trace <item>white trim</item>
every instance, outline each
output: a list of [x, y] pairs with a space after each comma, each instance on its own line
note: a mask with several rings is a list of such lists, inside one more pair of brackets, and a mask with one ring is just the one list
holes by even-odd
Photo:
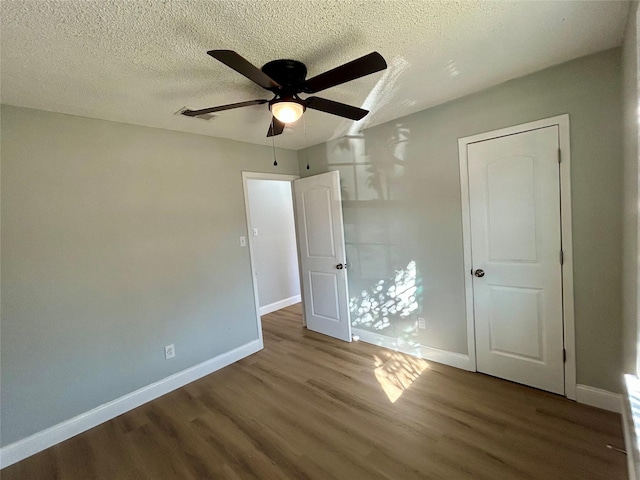
[[[248, 234], [251, 230], [251, 219], [247, 179], [255, 179], [281, 181], [288, 181], [292, 183], [294, 180], [300, 178], [296, 175], [292, 175], [252, 172], [242, 171], [243, 194], [244, 196], [247, 233], [249, 251], [250, 263], [255, 309], [257, 321], [257, 327], [259, 340], [263, 342], [263, 332], [261, 318], [261, 310], [259, 302], [257, 275], [254, 260], [255, 256], [253, 248], [253, 236]], [[293, 208], [295, 209], [295, 203]]]
[[557, 125], [559, 130], [559, 143], [562, 160], [560, 164], [561, 214], [561, 228], [562, 247], [564, 254], [564, 264], [562, 270], [564, 347], [567, 355], [564, 367], [564, 386], [566, 398], [576, 400], [576, 364], [573, 271], [572, 236], [570, 153], [570, 134], [569, 115], [565, 114], [524, 124], [462, 138], [458, 139], [461, 193], [464, 269], [466, 304], [468, 352], [475, 371], [476, 366], [475, 349], [475, 326], [473, 308], [473, 285], [470, 273], [472, 268], [470, 213], [469, 199], [467, 146], [472, 143]]
[[352, 328], [352, 336], [356, 339], [396, 351], [411, 355], [431, 361], [470, 371], [475, 371], [475, 365], [467, 355], [443, 350], [427, 346], [421, 345], [417, 347], [402, 344], [402, 342], [395, 338], [356, 328]]
[[300, 267], [302, 263], [300, 239], [298, 233], [298, 222], [299, 222], [297, 210], [296, 195], [295, 196], [296, 183], [300, 178], [291, 181], [292, 195], [292, 199], [294, 218], [297, 251], [297, 255], [300, 290], [301, 294], [302, 323], [305, 328], [307, 327], [306, 313], [304, 297], [303, 278], [303, 273]]
[[631, 411], [626, 408], [622, 408], [622, 418], [625, 447], [627, 454], [627, 465], [630, 480], [637, 480], [636, 465], [637, 445], [634, 445], [630, 431], [633, 425], [633, 420], [629, 417]]
[[160, 380], [100, 406], [4, 447], [0, 449], [0, 468], [4, 468], [50, 447], [77, 435], [146, 403], [214, 372], [259, 351], [263, 348], [262, 340], [254, 340], [234, 349]]
[[576, 386], [577, 382], [576, 373], [575, 321], [574, 308], [573, 261], [571, 180], [570, 166], [571, 162], [569, 115], [556, 116], [559, 129], [559, 142], [562, 160], [560, 164], [561, 219], [562, 227], [561, 234], [564, 265], [562, 269], [563, 275], [563, 309], [564, 331], [564, 344], [566, 352], [565, 375], [565, 395], [570, 399], [576, 400]]
[[580, 403], [610, 411], [618, 413], [622, 413], [622, 395], [601, 389], [585, 385], [578, 384], [576, 387], [576, 399], [578, 403]]
[[625, 388], [622, 398], [622, 418], [624, 438], [627, 455], [627, 461], [629, 476], [629, 480], [637, 480], [637, 473], [640, 473], [640, 452], [638, 440], [638, 436], [640, 433], [640, 424], [637, 425], [633, 418], [635, 411], [636, 416], [636, 420], [640, 420], [640, 412], [638, 411], [640, 390], [640, 381], [636, 375], [624, 374], [624, 381]]
[[287, 307], [301, 302], [301, 296], [300, 294], [293, 296], [261, 307], [260, 308], [260, 316], [262, 316], [270, 313]]
[[470, 209], [469, 184], [467, 162], [467, 144], [462, 142], [465, 139], [459, 139], [459, 152], [461, 195], [462, 219], [463, 247], [463, 258], [465, 286], [465, 301], [468, 351], [473, 371], [477, 370], [476, 355], [474, 306], [473, 281], [471, 273], [473, 267], [472, 263], [471, 246], [471, 228]]

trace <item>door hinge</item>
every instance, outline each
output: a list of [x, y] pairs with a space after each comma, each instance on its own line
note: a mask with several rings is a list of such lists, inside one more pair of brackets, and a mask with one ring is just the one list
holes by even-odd
[[559, 147], [557, 151], [558, 157], [558, 162], [560, 165], [561, 161], [561, 150]]
[[563, 265], [564, 263], [564, 254], [562, 250], [560, 252], [560, 264]]
[[563, 363], [566, 363], [567, 359], [567, 356], [566, 349], [563, 348]]

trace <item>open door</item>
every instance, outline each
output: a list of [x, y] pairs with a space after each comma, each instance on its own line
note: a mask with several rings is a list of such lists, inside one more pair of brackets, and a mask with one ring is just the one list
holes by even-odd
[[351, 341], [351, 325], [349, 315], [346, 263], [339, 172], [334, 171], [327, 173], [295, 180], [294, 189], [301, 278], [306, 326], [311, 330], [349, 342]]

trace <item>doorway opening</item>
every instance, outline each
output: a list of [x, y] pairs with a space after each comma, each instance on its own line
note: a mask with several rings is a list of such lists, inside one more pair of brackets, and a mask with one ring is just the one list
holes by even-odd
[[[303, 326], [312, 331], [350, 342], [352, 338], [348, 304], [347, 269], [344, 235], [344, 227], [342, 215], [339, 172], [334, 171], [299, 179], [295, 176], [243, 172], [243, 179], [247, 216], [252, 274], [257, 316], [268, 307], [272, 310], [302, 299]], [[297, 285], [291, 273], [295, 268], [286, 267], [282, 277], [289, 276], [288, 284], [298, 288], [280, 301], [269, 304], [259, 292], [262, 277], [268, 284], [279, 283], [268, 269], [259, 266], [260, 258], [255, 239], [259, 237], [260, 231], [257, 227], [258, 210], [262, 210], [267, 223], [271, 222], [272, 213], [264, 199], [252, 203], [253, 180], [263, 180], [267, 182], [284, 181], [286, 186], [279, 189], [284, 207], [282, 216], [288, 218], [285, 223], [291, 226], [291, 210], [293, 210], [293, 222], [295, 234], [289, 234], [288, 240], [278, 240], [290, 246], [281, 263], [293, 264], [295, 248], [297, 260], [298, 278]], [[264, 264], [273, 264], [275, 247], [271, 245], [266, 251]], [[263, 332], [259, 323], [260, 337]], [[283, 267], [276, 263], [275, 269]], [[285, 228], [280, 224], [278, 230]]]
[[248, 239], [257, 315], [259, 319], [265, 315], [301, 302], [301, 286], [295, 224], [292, 183], [298, 176], [288, 175], [242, 172], [245, 199]]

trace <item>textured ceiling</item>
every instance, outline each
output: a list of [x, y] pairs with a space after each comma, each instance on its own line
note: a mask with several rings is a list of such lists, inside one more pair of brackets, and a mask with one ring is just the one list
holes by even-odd
[[266, 104], [223, 112], [209, 121], [174, 115], [181, 107], [197, 108], [269, 97], [264, 90], [206, 54], [209, 49], [233, 49], [259, 67], [271, 59], [290, 58], [305, 62], [310, 77], [375, 50], [386, 57], [388, 70], [321, 92], [320, 96], [372, 110], [361, 122], [351, 122], [317, 111], [307, 111], [303, 119], [275, 139], [276, 146], [298, 149], [412, 113], [564, 61], [620, 45], [628, 7], [627, 2], [556, 1], [544, 2], [452, 2], [351, 0], [189, 1], [151, 0], [111, 0], [21, 1], [1, 0], [1, 99], [3, 103], [270, 145], [272, 140], [265, 138], [270, 116]]

